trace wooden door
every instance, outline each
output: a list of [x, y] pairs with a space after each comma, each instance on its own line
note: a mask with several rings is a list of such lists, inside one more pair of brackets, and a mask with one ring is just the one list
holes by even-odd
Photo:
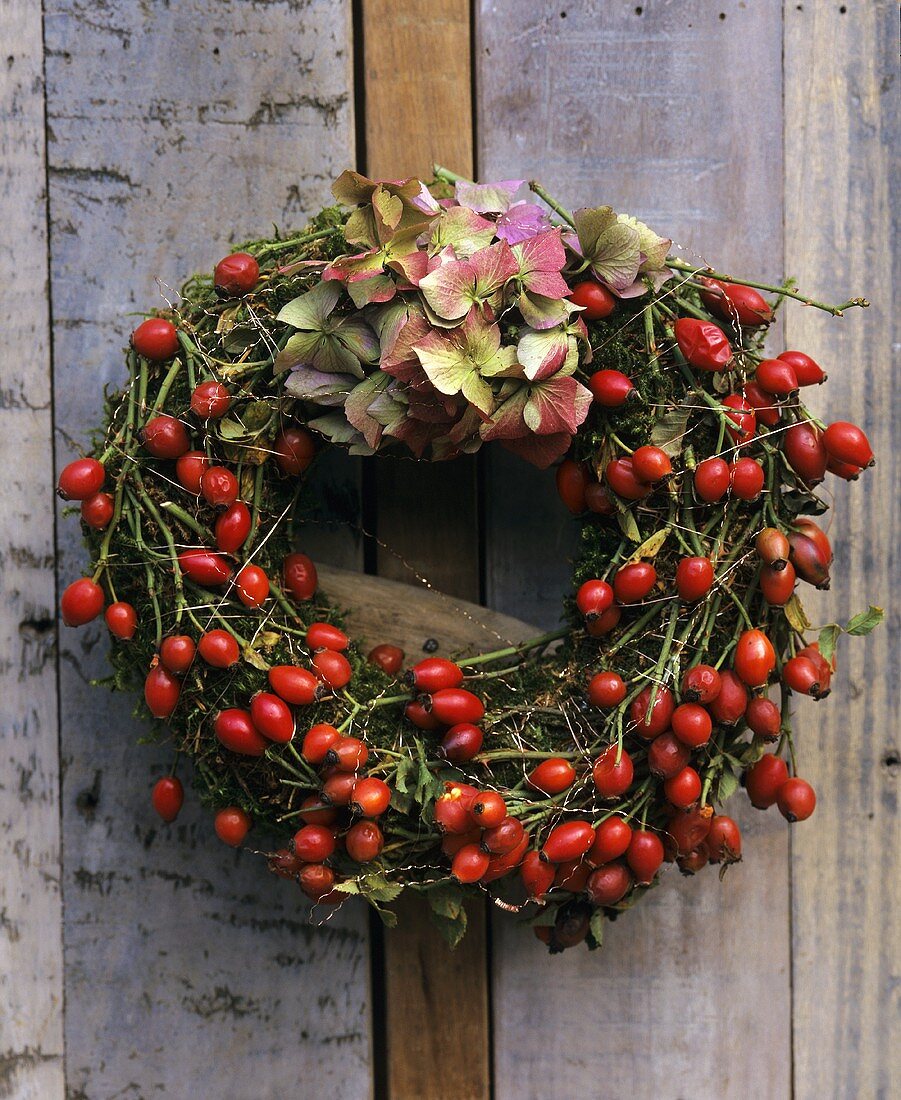
[[[127, 700], [101, 695], [87, 683], [105, 669], [98, 632], [54, 633], [55, 590], [81, 567], [75, 524], [56, 519], [51, 476], [80, 446], [99, 413], [100, 384], [118, 382], [129, 316], [273, 221], [295, 224], [327, 200], [330, 180], [352, 162], [378, 176], [427, 171], [433, 157], [482, 177], [539, 177], [572, 206], [600, 199], [637, 214], [719, 265], [776, 279], [789, 270], [822, 299], [866, 292], [873, 307], [837, 322], [793, 306], [778, 337], [823, 359], [833, 376], [816, 407], [866, 422], [881, 461], [852, 492], [837, 489], [835, 583], [816, 611], [826, 619], [890, 597], [898, 525], [890, 449], [896, 387], [892, 383], [891, 151], [898, 132], [894, 6], [885, 1], [781, 2], [469, 0], [341, 0], [151, 3], [8, 0], [0, 10], [0, 246], [5, 344], [0, 385], [5, 512], [0, 538], [3, 596], [0, 957], [0, 1095], [40, 1100], [162, 1095], [509, 1098], [633, 1095], [637, 1097], [887, 1097], [898, 1091], [898, 707], [889, 655], [898, 620], [851, 648], [830, 702], [800, 709], [805, 767], [821, 794], [816, 819], [788, 835], [780, 820], [747, 813], [747, 860], [726, 877], [668, 884], [612, 930], [603, 952], [550, 958], [507, 918], [474, 911], [466, 948], [449, 957], [413, 905], [389, 935], [349, 905], [320, 927], [254, 861], [218, 848], [201, 813], [185, 812], [172, 843], [148, 822], [147, 783], [164, 758], [138, 739]], [[555, 623], [572, 537], [546, 477], [497, 452], [441, 470], [330, 458], [333, 511], [347, 523], [322, 532], [318, 554], [332, 563], [411, 582], [418, 573], [446, 591], [543, 626]]]

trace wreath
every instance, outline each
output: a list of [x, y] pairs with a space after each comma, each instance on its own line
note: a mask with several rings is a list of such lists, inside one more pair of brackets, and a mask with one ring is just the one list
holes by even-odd
[[[190, 758], [194, 786], [223, 842], [238, 847], [250, 831], [273, 872], [295, 883], [318, 910], [360, 894], [392, 924], [391, 904], [404, 887], [423, 892], [451, 944], [465, 932], [465, 897], [482, 894], [528, 921], [551, 949], [602, 942], [603, 926], [656, 885], [664, 861], [688, 874], [741, 859], [741, 831], [720, 808], [742, 782], [753, 805], [800, 822], [814, 811], [815, 793], [798, 771], [790, 721], [790, 695], [827, 696], [840, 633], [866, 634], [882, 617], [877, 608], [820, 629], [813, 642], [795, 582], [828, 587], [831, 547], [815, 518], [827, 509], [815, 489], [828, 473], [853, 481], [874, 459], [863, 431], [850, 423], [821, 424], [799, 394], [827, 377], [815, 360], [795, 350], [767, 358], [763, 337], [787, 298], [839, 315], [862, 298], [835, 307], [812, 301], [794, 288], [740, 280], [671, 256], [671, 241], [607, 205], [570, 213], [534, 182], [529, 199], [517, 199], [523, 180], [478, 185], [437, 167], [434, 181], [379, 182], [345, 171], [332, 188], [338, 204], [322, 211], [302, 231], [249, 243], [185, 285], [179, 304], [148, 317], [131, 334], [126, 388], [106, 397], [105, 421], [92, 454], [68, 464], [58, 480], [62, 498], [78, 502], [92, 565], [62, 596], [62, 619], [74, 627], [103, 616], [113, 638], [111, 687], [143, 695], [139, 708], [174, 751], [173, 771], [154, 785], [151, 802], [165, 822], [175, 820], [184, 798], [178, 759]], [[391, 639], [351, 640], [303, 550], [305, 525], [321, 514], [307, 471], [328, 444], [362, 455], [403, 454], [424, 461], [450, 460], [493, 440], [549, 472], [582, 536], [559, 631], [489, 652], [406, 661]]]

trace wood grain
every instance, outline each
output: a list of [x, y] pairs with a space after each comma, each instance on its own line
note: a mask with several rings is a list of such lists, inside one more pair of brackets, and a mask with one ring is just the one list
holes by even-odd
[[[482, 177], [538, 177], [569, 207], [606, 202], [643, 218], [688, 249], [739, 269], [777, 278], [781, 275], [781, 5], [774, 0], [759, 4], [684, 2], [676, 5], [594, 2], [553, 5], [531, 0], [515, 4], [488, 1], [479, 6], [476, 59]], [[747, 859], [720, 883], [712, 870], [689, 882], [667, 875], [663, 887], [609, 932], [603, 952], [589, 956], [577, 951], [551, 958], [506, 919], [495, 920], [493, 986], [496, 1100], [529, 1100], [545, 1095], [550, 1081], [557, 1095], [704, 1097], [788, 1096], [790, 1088], [790, 979], [787, 837], [783, 821], [752, 812], [738, 814], [747, 836]], [[572, 545], [572, 523], [555, 499], [551, 474], [514, 472], [506, 455], [490, 456], [486, 501], [487, 597], [490, 605], [548, 627], [557, 621], [559, 594], [569, 582], [565, 548]], [[761, 167], [775, 184], [761, 185]]]
[[538, 632], [536, 628], [517, 619], [469, 602], [449, 597], [439, 591], [377, 577], [361, 578], [357, 572], [320, 565], [318, 571], [321, 589], [336, 605], [349, 609], [346, 618], [354, 637], [369, 645], [381, 640], [399, 646], [412, 658], [421, 653], [426, 638], [438, 644], [429, 651], [439, 655], [456, 656], [461, 654], [488, 651], [533, 638]]
[[0, 393], [0, 467], [4, 472], [4, 519], [0, 532], [0, 860], [3, 870], [0, 915], [0, 1096], [31, 1100], [61, 1100], [65, 1093], [62, 1019], [63, 977], [59, 831], [55, 607], [53, 536], [54, 515], [49, 312], [47, 293], [46, 177], [41, 14], [39, 6], [15, 1], [0, 8], [0, 38], [4, 43], [0, 77], [0, 279], [4, 288], [4, 364]]
[[[353, 145], [349, 3], [320, 0], [236, 5], [197, 0], [168, 5], [112, 0], [99, 11], [77, 0], [47, 0], [46, 14], [52, 268], [58, 460], [67, 460], [99, 418], [101, 386], [122, 379], [121, 349], [135, 321], [127, 312], [155, 306], [176, 287], [188, 272], [214, 264], [230, 243], [264, 230], [269, 220], [297, 224], [329, 199], [329, 183], [350, 161]], [[144, 730], [130, 719], [131, 700], [104, 696], [87, 682], [106, 671], [100, 630], [64, 633], [61, 656], [65, 921], [67, 1082], [72, 1096], [290, 1096], [328, 1063], [329, 1095], [356, 1100], [370, 1093], [370, 1023], [367, 913], [347, 907], [321, 927], [308, 924], [308, 911], [293, 892], [266, 875], [253, 851], [224, 851], [193, 797], [172, 829], [160, 829], [148, 804], [149, 789], [171, 755], [167, 748], [136, 745]], [[84, 562], [76, 520], [60, 519], [59, 576], [67, 583]]]
[[[367, 170], [374, 178], [399, 178], [413, 173], [429, 179], [434, 160], [467, 174], [473, 173], [469, 0], [363, 0], [364, 93]], [[412, 898], [399, 905], [400, 925], [384, 935], [388, 1094], [395, 1100], [450, 1095], [477, 1100], [489, 1094], [488, 1021], [488, 979], [484, 906], [472, 906], [469, 933], [453, 955], [435, 931], [421, 899]], [[480, 596], [479, 527], [476, 460], [470, 458], [436, 466], [399, 460], [378, 460], [373, 475], [376, 503], [377, 571], [383, 576], [411, 582], [420, 577], [449, 596], [477, 600]]]
[[[426, 5], [410, 0], [363, 0], [364, 93], [367, 170], [373, 178], [430, 177], [436, 160], [466, 175], [473, 171], [472, 101], [469, 0], [432, 0]], [[476, 459], [467, 457], [438, 467], [404, 460], [379, 460], [375, 472], [377, 507], [377, 567], [379, 574], [410, 582], [418, 574], [426, 576], [435, 587], [451, 595], [477, 600], [480, 594]]]
[[430, 179], [433, 163], [437, 161], [460, 172], [470, 172], [473, 164], [472, 91], [470, 59], [470, 8], [468, 0], [430, 0], [426, 5], [416, 0], [363, 0], [364, 93], [367, 170], [373, 178], [402, 178], [411, 174]]
[[901, 1093], [901, 1019], [897, 997], [901, 976], [901, 859], [898, 803], [901, 774], [901, 712], [897, 687], [899, 609], [892, 597], [898, 580], [899, 506], [896, 450], [897, 426], [901, 422], [892, 246], [900, 206], [892, 178], [897, 162], [899, 130], [896, 5], [887, 2], [785, 6], [786, 264], [809, 292], [831, 301], [865, 293], [873, 305], [836, 321], [800, 307], [788, 311], [786, 345], [806, 349], [829, 371], [829, 383], [811, 396], [811, 409], [825, 420], [848, 419], [865, 426], [879, 462], [856, 483], [830, 482], [835, 509], [829, 533], [836, 553], [831, 590], [809, 603], [813, 621], [844, 620], [871, 602], [887, 606], [888, 623], [867, 639], [845, 639], [839, 650], [839, 676], [828, 701], [798, 707], [798, 765], [820, 795], [814, 819], [792, 832], [794, 1095], [803, 1100], [819, 1097], [890, 1097]]

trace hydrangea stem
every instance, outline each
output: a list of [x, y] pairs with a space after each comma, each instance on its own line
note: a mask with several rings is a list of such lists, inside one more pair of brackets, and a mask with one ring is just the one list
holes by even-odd
[[575, 223], [572, 214], [556, 200], [535, 180], [531, 180], [528, 185], [530, 190], [549, 206], [562, 219], [571, 227], [575, 229]]

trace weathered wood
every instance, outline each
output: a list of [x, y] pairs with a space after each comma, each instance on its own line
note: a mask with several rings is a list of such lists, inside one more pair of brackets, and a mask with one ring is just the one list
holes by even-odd
[[[468, 933], [460, 946], [452, 953], [436, 931], [422, 898], [404, 896], [396, 907], [400, 927], [386, 935], [386, 978], [389, 996], [386, 1035], [391, 1095], [399, 1098], [457, 1096], [479, 1099], [488, 1095], [483, 1065], [472, 1066], [448, 1045], [469, 1039], [449, 1012], [487, 1016], [488, 983], [485, 962], [486, 917], [484, 905], [470, 905]], [[449, 655], [495, 648], [535, 636], [537, 630], [529, 624], [426, 588], [369, 576], [363, 585], [357, 573], [322, 566], [319, 571], [322, 590], [336, 603], [349, 609], [347, 619], [355, 635], [369, 643], [377, 639], [399, 645], [411, 656], [421, 651], [425, 630], [440, 645], [435, 652]], [[414, 999], [419, 1016], [415, 1018], [397, 1002], [406, 994]]]
[[[412, 0], [363, 0], [364, 93], [367, 170], [374, 178], [430, 177], [434, 161], [440, 161], [466, 174], [473, 170], [469, 1], [465, 0], [433, 0], [427, 6]], [[377, 502], [378, 573], [409, 582], [418, 572], [443, 592], [475, 600], [479, 599], [479, 551], [476, 460], [462, 459], [437, 468], [426, 464], [397, 460], [379, 461], [375, 474]]]
[[[256, 234], [271, 220], [295, 224], [329, 200], [328, 185], [353, 155], [349, 3], [323, 0], [233, 6], [198, 0], [166, 6], [114, 0], [99, 13], [75, 0], [47, 0], [46, 11], [52, 270], [54, 305], [58, 459], [65, 462], [99, 418], [101, 386], [122, 379], [121, 348], [135, 322], [127, 313], [159, 304], [158, 276], [168, 296], [188, 271], [215, 263], [231, 241]], [[168, 749], [135, 745], [142, 730], [128, 717], [131, 700], [101, 695], [86, 682], [105, 671], [101, 630], [88, 629], [63, 635], [60, 674], [65, 775], [62, 800], [65, 841], [66, 1033], [68, 1084], [72, 1095], [298, 1095], [328, 1067], [328, 1093], [357, 1100], [371, 1091], [367, 914], [348, 906], [321, 927], [310, 926], [298, 894], [268, 876], [250, 850], [236, 854], [216, 844], [209, 818], [192, 797], [175, 827], [160, 828], [148, 804], [150, 785], [169, 759]], [[59, 577], [67, 583], [84, 564], [76, 520], [60, 519]]]
[[[618, 3], [548, 4], [532, 1], [479, 7], [477, 59], [479, 159], [482, 178], [539, 177], [567, 205], [606, 202], [644, 218], [684, 247], [741, 270], [781, 276], [781, 5], [775, 0], [749, 6], [733, 0], [712, 6], [696, 0], [675, 5]], [[713, 870], [685, 883], [668, 874], [663, 887], [611, 929], [603, 951], [591, 957], [577, 951], [553, 958], [528, 941], [529, 933], [500, 918], [494, 924], [494, 1063], [497, 1100], [554, 1094], [747, 1097], [748, 1092], [785, 1097], [790, 1088], [790, 1030], [787, 838], [782, 820], [741, 812], [747, 835], [747, 859], [720, 884]], [[487, 600], [492, 606], [545, 626], [553, 625], [568, 573], [562, 552], [571, 522], [554, 497], [552, 474], [513, 474], [506, 456], [491, 456], [487, 484]], [[753, 947], [762, 933], [767, 949]]]
[[[469, 0], [432, 0], [427, 5], [410, 0], [363, 0], [364, 93], [367, 170], [375, 178], [397, 178], [415, 173], [428, 179], [435, 159], [468, 174], [472, 171], [472, 133]], [[489, 1093], [487, 961], [483, 906], [472, 906], [470, 930], [460, 949], [452, 956], [432, 926], [424, 906], [413, 899], [400, 907], [400, 927], [384, 935], [388, 1095], [397, 1100], [415, 1096], [481, 1098]], [[399, 461], [378, 461], [374, 475], [376, 498], [377, 570], [382, 575], [408, 582], [419, 576], [450, 596], [477, 600], [480, 594], [477, 471], [475, 459], [463, 459], [438, 467]]]
[[901, 719], [897, 682], [899, 612], [896, 602], [899, 505], [895, 452], [901, 409], [898, 402], [897, 339], [893, 297], [892, 236], [898, 213], [897, 186], [892, 196], [892, 174], [899, 136], [896, 5], [883, 0], [869, 4], [785, 5], [786, 268], [815, 296], [840, 301], [862, 292], [873, 305], [836, 321], [800, 307], [788, 311], [786, 345], [806, 349], [829, 371], [829, 384], [810, 395], [810, 409], [825, 420], [848, 419], [865, 426], [880, 463], [849, 487], [836, 479], [827, 486], [835, 495], [835, 513], [829, 531], [836, 554], [831, 591], [809, 602], [813, 621], [844, 620], [871, 602], [888, 607], [888, 623], [868, 638], [841, 642], [838, 674], [828, 701], [799, 707], [797, 739], [800, 771], [815, 785], [819, 800], [814, 819], [792, 833], [794, 1095], [803, 1100], [819, 1097], [890, 1097], [901, 1090], [901, 1021], [898, 1010], [901, 950], [901, 859], [898, 808]]
[[0, 394], [0, 467], [4, 472], [4, 519], [0, 533], [0, 860], [3, 871], [0, 895], [0, 1096], [32, 1100], [60, 1100], [64, 1095], [62, 1004], [63, 995], [59, 833], [55, 605], [53, 566], [53, 482], [49, 312], [47, 296], [46, 180], [41, 7], [17, 0], [0, 8], [0, 29], [4, 58], [0, 68], [0, 279], [4, 288], [4, 363]]
[[349, 609], [346, 618], [354, 637], [365, 641], [366, 645], [384, 641], [402, 647], [412, 660], [420, 654], [427, 639], [437, 642], [437, 648], [430, 646], [430, 652], [449, 656], [463, 653], [486, 652], [535, 637], [538, 632], [536, 628], [513, 617], [501, 614], [469, 602], [449, 597], [436, 590], [377, 577], [367, 577], [364, 584], [358, 573], [321, 565], [318, 569], [321, 590], [337, 605]]
[[470, 171], [473, 161], [472, 92], [470, 57], [470, 6], [468, 0], [430, 0], [426, 5], [415, 0], [362, 0], [363, 25], [365, 125], [367, 168], [374, 178], [402, 178], [408, 174], [429, 178], [435, 160], [462, 172]]

